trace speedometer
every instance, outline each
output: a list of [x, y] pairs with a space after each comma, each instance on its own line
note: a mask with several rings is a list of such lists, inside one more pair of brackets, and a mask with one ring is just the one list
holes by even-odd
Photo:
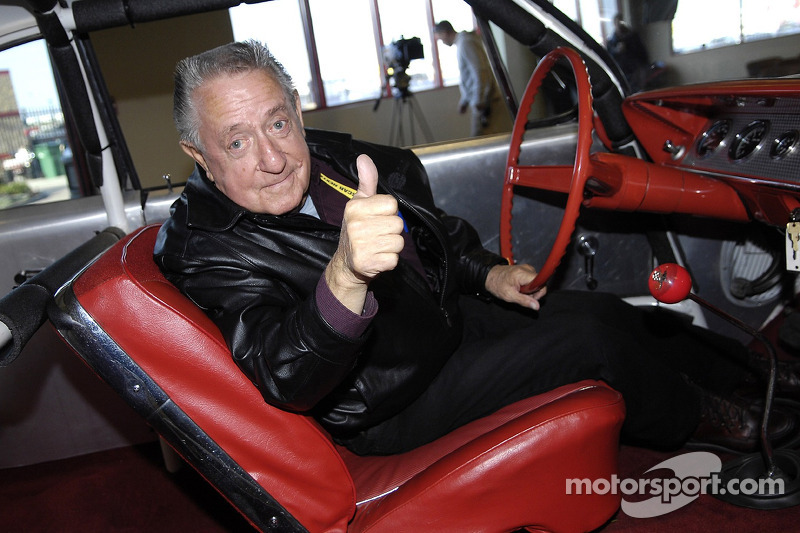
[[767, 132], [769, 124], [765, 121], [759, 120], [751, 123], [737, 133], [731, 144], [728, 152], [731, 160], [738, 161], [744, 159], [752, 154], [759, 147]]
[[701, 157], [705, 157], [710, 154], [720, 145], [727, 135], [730, 129], [730, 121], [726, 120], [718, 120], [711, 125], [702, 135], [699, 140], [696, 148], [697, 154]]

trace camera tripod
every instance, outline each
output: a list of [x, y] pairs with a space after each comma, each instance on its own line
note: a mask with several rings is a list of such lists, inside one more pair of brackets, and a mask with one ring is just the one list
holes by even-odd
[[423, 133], [426, 142], [430, 143], [433, 139], [431, 131], [423, 114], [416, 105], [416, 101], [414, 96], [410, 91], [407, 91], [394, 98], [394, 105], [390, 129], [390, 139], [389, 144], [395, 146], [406, 146], [405, 142], [404, 127], [404, 110], [406, 110], [407, 122], [409, 126], [411, 145], [416, 145], [415, 122], [415, 118], [418, 123], [420, 131]]
[[[387, 74], [385, 83], [382, 87], [380, 94], [384, 93], [389, 86], [394, 98], [394, 105], [390, 128], [390, 136], [389, 145], [396, 146], [406, 146], [405, 141], [404, 122], [408, 124], [411, 137], [411, 145], [416, 145], [415, 118], [418, 123], [420, 130], [428, 143], [433, 142], [433, 136], [424, 115], [418, 108], [413, 94], [408, 87], [409, 79], [403, 68], [392, 75]], [[381, 101], [380, 95], [373, 106], [373, 111], [377, 110]], [[393, 76], [395, 80], [395, 85], [390, 84]]]

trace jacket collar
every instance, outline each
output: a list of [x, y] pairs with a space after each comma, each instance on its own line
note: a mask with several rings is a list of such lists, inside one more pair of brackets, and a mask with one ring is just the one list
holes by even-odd
[[378, 190], [396, 196], [395, 189], [405, 183], [405, 174], [408, 170], [408, 158], [404, 149], [354, 139], [350, 134], [310, 129], [306, 129], [307, 135], [306, 139], [312, 157], [324, 160], [338, 172], [357, 184], [358, 180], [357, 159], [358, 155], [365, 153], [371, 157], [377, 168], [379, 177]]
[[183, 193], [183, 195], [187, 211], [187, 226], [194, 228], [211, 231], [223, 231], [233, 226], [247, 211], [220, 192], [208, 178], [205, 171], [197, 163], [193, 172], [189, 177]]
[[311, 156], [324, 160], [340, 173], [357, 182], [356, 155], [353, 146], [353, 140], [350, 134], [312, 129], [306, 128], [306, 140]]

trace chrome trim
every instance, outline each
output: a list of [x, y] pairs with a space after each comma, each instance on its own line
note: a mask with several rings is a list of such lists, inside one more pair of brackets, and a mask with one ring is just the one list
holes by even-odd
[[51, 309], [50, 318], [63, 338], [97, 375], [108, 384], [206, 479], [216, 487], [259, 529], [280, 532], [308, 532], [305, 528], [266, 491], [189, 417], [170, 398], [155, 382], [128, 354], [124, 352], [79, 303], [70, 286], [56, 297], [57, 309]]

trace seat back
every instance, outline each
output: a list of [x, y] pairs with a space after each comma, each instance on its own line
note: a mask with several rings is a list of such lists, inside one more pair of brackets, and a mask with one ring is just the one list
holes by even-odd
[[355, 492], [349, 473], [329, 438], [312, 419], [269, 406], [233, 361], [217, 326], [163, 277], [152, 257], [158, 226], [150, 226], [135, 231], [110, 249], [73, 282], [71, 291], [60, 298], [60, 305], [70, 317], [57, 327], [79, 355], [159, 432], [173, 448], [201, 473], [259, 529], [294, 531], [344, 531], [355, 510]]

